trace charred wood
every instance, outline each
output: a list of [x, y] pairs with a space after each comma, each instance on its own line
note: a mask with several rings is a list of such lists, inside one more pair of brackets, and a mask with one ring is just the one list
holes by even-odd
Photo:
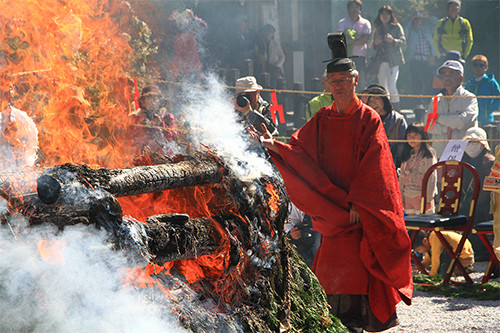
[[163, 265], [165, 262], [198, 257], [204, 255], [216, 253], [220, 247], [223, 236], [214, 225], [214, 221], [208, 218], [204, 218], [190, 219], [189, 216], [182, 214], [163, 214], [149, 217], [145, 222], [128, 221], [125, 226], [129, 231], [129, 235], [133, 235], [135, 242], [144, 245], [145, 255], [149, 262]]
[[65, 164], [45, 171], [37, 180], [37, 192], [40, 200], [46, 204], [56, 204], [73, 193], [79, 188], [101, 189], [116, 197], [134, 195], [154, 192], [177, 188], [216, 183], [221, 182], [224, 171], [223, 167], [213, 158], [202, 158], [183, 161], [177, 163], [137, 167], [121, 169], [93, 169], [84, 165]]

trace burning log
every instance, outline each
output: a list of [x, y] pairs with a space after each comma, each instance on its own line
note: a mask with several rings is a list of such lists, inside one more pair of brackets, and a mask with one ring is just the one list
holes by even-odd
[[[140, 166], [124, 169], [92, 169], [85, 165], [81, 166], [67, 164], [47, 170], [37, 180], [37, 192], [41, 201], [46, 204], [55, 204], [68, 190], [73, 193], [75, 186], [82, 186], [102, 189], [115, 197], [127, 196], [161, 191], [169, 189], [217, 183], [221, 182], [224, 170], [214, 157], [182, 161], [178, 163], [147, 166]], [[80, 185], [74, 183], [80, 181]]]
[[[122, 209], [115, 198], [162, 191], [172, 189], [220, 183], [226, 171], [215, 157], [204, 156], [199, 158], [193, 158], [175, 163], [156, 165], [140, 166], [122, 169], [93, 169], [85, 165], [64, 164], [47, 170], [37, 179], [37, 194], [31, 193], [20, 201], [18, 192], [11, 194], [7, 193], [3, 196], [11, 201], [12, 205], [16, 207], [21, 205], [21, 210], [30, 220], [31, 225], [50, 222], [61, 228], [65, 226], [79, 223], [88, 224], [97, 224], [102, 223], [106, 230], [113, 232], [122, 221]], [[95, 220], [101, 211], [109, 211], [105, 219]], [[10, 187], [6, 180], [2, 187], [5, 193]], [[112, 225], [102, 221], [113, 221]]]
[[130, 230], [135, 229], [135, 231], [128, 233], [128, 235], [135, 234], [135, 241], [145, 245], [144, 249], [147, 251], [148, 261], [162, 265], [166, 262], [170, 261], [194, 258], [204, 255], [213, 254], [220, 248], [221, 240], [223, 236], [220, 231], [215, 228], [214, 222], [207, 218], [190, 219], [188, 215], [182, 214], [165, 214], [152, 216], [147, 219], [145, 223], [130, 221], [126, 223], [126, 228]]

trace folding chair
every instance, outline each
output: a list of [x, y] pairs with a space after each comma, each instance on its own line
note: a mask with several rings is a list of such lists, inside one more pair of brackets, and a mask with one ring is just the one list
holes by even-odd
[[487, 283], [493, 273], [495, 266], [500, 266], [500, 262], [496, 256], [494, 252], [493, 246], [489, 240], [486, 235], [493, 235], [493, 221], [488, 221], [479, 223], [473, 228], [472, 232], [477, 234], [483, 243], [490, 254], [490, 259], [487, 266], [481, 284]]
[[[419, 232], [422, 231], [434, 231], [446, 251], [450, 257], [451, 261], [443, 280], [443, 285], [449, 283], [453, 272], [456, 266], [462, 272], [466, 282], [472, 284], [473, 282], [468, 273], [458, 259], [465, 243], [474, 223], [474, 215], [480, 186], [479, 177], [474, 167], [467, 163], [456, 161], [442, 161], [431, 166], [424, 175], [423, 179], [421, 195], [422, 199], [421, 204], [421, 215], [410, 215], [405, 217], [405, 222], [407, 230], [413, 230], [411, 237], [412, 248]], [[428, 180], [432, 173], [441, 168], [441, 184], [436, 214], [425, 214], [425, 205], [427, 201], [427, 186]], [[458, 214], [462, 196], [462, 188], [465, 168], [473, 175], [474, 183], [474, 188], [468, 212], [468, 216]], [[454, 250], [441, 233], [441, 231], [451, 231], [460, 232], [462, 236], [456, 249]], [[412, 251], [412, 259], [422, 273], [428, 274], [418, 257]]]

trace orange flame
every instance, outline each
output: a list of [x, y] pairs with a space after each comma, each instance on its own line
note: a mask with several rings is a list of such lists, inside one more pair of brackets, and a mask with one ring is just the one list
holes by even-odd
[[266, 186], [266, 191], [270, 196], [268, 200], [268, 204], [274, 213], [277, 213], [279, 210], [279, 203], [280, 199], [278, 194], [275, 189], [272, 183], [267, 183]]
[[[134, 68], [134, 51], [129, 44], [130, 31], [134, 29], [134, 22], [127, 2], [120, 0], [45, 0], [25, 0], [21, 1], [5, 0], [0, 15], [0, 96], [3, 113], [7, 100], [15, 107], [24, 111], [35, 121], [39, 132], [40, 166], [50, 166], [66, 163], [86, 164], [110, 168], [118, 168], [131, 166], [136, 149], [126, 139], [132, 120], [129, 115], [133, 110], [133, 85], [130, 78], [139, 76]], [[125, 213], [143, 221], [149, 216], [162, 213], [186, 213], [193, 217], [210, 216], [228, 210], [235, 210], [231, 203], [227, 203], [216, 187], [200, 186], [118, 199]], [[181, 261], [135, 268], [127, 272], [124, 283], [132, 283], [140, 287], [159, 286], [168, 297], [169, 294], [153, 276], [160, 274], [168, 274], [173, 266], [191, 283], [203, 278], [218, 278], [228, 266], [229, 239], [223, 236], [220, 253]], [[42, 258], [56, 262], [64, 262], [61, 243], [41, 240], [38, 244], [38, 252]], [[221, 228], [215, 221], [216, 228]]]
[[58, 263], [63, 264], [65, 263], [63, 255], [63, 250], [67, 243], [62, 241], [45, 240], [41, 240], [37, 242], [37, 250], [36, 254], [39, 254], [41, 258], [45, 261], [49, 263]]
[[41, 2], [35, 0], [13, 1], [7, 0], [4, 4], [0, 17], [0, 51], [3, 56], [0, 60], [0, 75], [3, 79], [0, 84], [3, 100], [8, 99], [16, 107], [28, 113], [35, 121], [39, 129], [39, 145], [43, 154], [41, 160], [45, 165], [61, 164], [67, 162], [93, 164], [109, 167], [121, 167], [129, 165], [131, 160], [131, 149], [122, 142], [123, 133], [129, 124], [130, 98], [131, 89], [127, 74], [133, 71], [133, 52], [123, 34], [131, 27], [120, 21], [129, 15], [120, 15], [127, 11], [124, 2], [117, 0], [100, 1], [52, 0]]

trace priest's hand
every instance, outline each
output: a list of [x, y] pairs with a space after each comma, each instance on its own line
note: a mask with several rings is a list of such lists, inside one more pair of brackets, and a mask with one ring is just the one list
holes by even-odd
[[354, 206], [351, 206], [350, 213], [350, 224], [353, 225], [359, 223], [360, 219], [359, 214], [357, 210]]
[[263, 146], [279, 155], [280, 153], [278, 148], [276, 145], [272, 135], [269, 131], [264, 123], [261, 124], [262, 129], [262, 133], [258, 132], [253, 125], [250, 126], [249, 130], [250, 136], [256, 140], [259, 140], [263, 145]]

